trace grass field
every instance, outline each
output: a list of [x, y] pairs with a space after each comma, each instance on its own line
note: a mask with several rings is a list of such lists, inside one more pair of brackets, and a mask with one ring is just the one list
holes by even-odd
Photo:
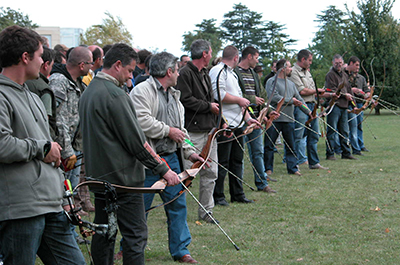
[[[399, 195], [400, 185], [399, 171], [400, 137], [400, 117], [383, 111], [381, 116], [370, 115], [364, 125], [364, 137], [367, 148], [371, 151], [356, 161], [343, 160], [329, 161], [325, 160], [325, 138], [320, 139], [318, 152], [323, 166], [330, 167], [326, 171], [301, 168], [303, 176], [299, 177], [286, 174], [286, 168], [280, 156], [276, 154], [273, 178], [278, 179], [278, 183], [269, 183], [278, 193], [272, 195], [260, 192], [253, 192], [245, 187], [246, 196], [257, 201], [252, 204], [232, 204], [228, 207], [215, 207], [214, 216], [219, 220], [222, 227], [239, 247], [241, 251], [236, 251], [233, 246], [214, 224], [196, 224], [198, 205], [187, 193], [188, 215], [188, 223], [191, 231], [192, 239], [189, 249], [193, 257], [203, 264], [400, 264], [400, 228], [398, 222], [400, 211], [400, 199]], [[149, 237], [146, 253], [146, 264], [176, 264], [171, 258], [168, 251], [166, 218], [163, 209], [159, 208], [151, 212], [148, 219]], [[249, 163], [245, 157], [245, 169], [244, 180], [254, 187], [254, 178]], [[196, 197], [198, 193], [197, 180], [191, 189]], [[87, 256], [86, 249], [82, 247], [83, 253]], [[226, 194], [229, 200], [229, 193], [226, 189]], [[116, 244], [117, 251], [120, 244]], [[115, 263], [122, 264], [122, 260]]]

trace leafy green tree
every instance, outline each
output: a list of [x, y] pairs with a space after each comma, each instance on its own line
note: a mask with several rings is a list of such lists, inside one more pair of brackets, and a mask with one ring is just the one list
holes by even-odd
[[285, 25], [280, 24], [272, 21], [267, 21], [269, 22], [264, 23], [264, 38], [260, 40], [261, 52], [260, 52], [263, 57], [265, 57], [273, 59], [286, 58], [290, 58], [295, 53], [294, 49], [290, 49], [289, 47], [297, 42], [296, 40], [289, 38], [289, 35], [282, 32], [286, 29]]
[[288, 35], [284, 33], [285, 27], [284, 25], [270, 21], [262, 21], [262, 14], [252, 11], [246, 6], [240, 3], [233, 6], [233, 10], [225, 14], [224, 19], [221, 25], [223, 29], [223, 36], [226, 42], [235, 46], [240, 50], [243, 50], [247, 46], [251, 45], [258, 49], [260, 53], [260, 58], [264, 66], [264, 71], [266, 74], [269, 70], [269, 66], [273, 59], [276, 59], [284, 57], [291, 57], [295, 50], [290, 49], [289, 46], [295, 44], [296, 40], [290, 39]]
[[[313, 44], [310, 48], [314, 54], [314, 59], [312, 69], [313, 75], [317, 80], [317, 86], [323, 86], [325, 75], [331, 65], [331, 58], [335, 53], [344, 54], [345, 63], [350, 56], [354, 55], [360, 58], [364, 63], [366, 70], [369, 74], [372, 86], [373, 81], [370, 63], [374, 57], [373, 69], [376, 79], [375, 94], [380, 94], [382, 84], [386, 86], [383, 91], [382, 95], [382, 99], [400, 107], [400, 91], [397, 89], [400, 85], [400, 74], [397, 66], [400, 59], [400, 22], [392, 17], [391, 12], [393, 6], [394, 0], [358, 0], [357, 5], [358, 10], [354, 11], [350, 11], [347, 7], [345, 12], [338, 9], [334, 6], [331, 6], [321, 14], [317, 16], [317, 20], [320, 24], [320, 28], [317, 32], [313, 40]], [[360, 74], [365, 74], [361, 70]], [[383, 66], [385, 63], [385, 72]]]
[[240, 3], [233, 6], [233, 10], [229, 12], [224, 15], [224, 19], [221, 25], [223, 29], [223, 36], [227, 42], [233, 44], [240, 50], [244, 49], [247, 45], [253, 45], [257, 44], [262, 35], [264, 30], [262, 18], [262, 14], [252, 11], [246, 6]]
[[221, 50], [222, 44], [223, 43], [221, 38], [222, 34], [221, 30], [215, 25], [216, 19], [205, 19], [199, 24], [194, 25], [199, 29], [194, 30], [194, 32], [189, 32], [184, 34], [183, 37], [184, 39], [182, 43], [183, 47], [182, 50], [186, 52], [190, 52], [190, 47], [193, 41], [199, 39], [203, 39], [208, 41], [211, 43], [212, 53], [213, 57], [216, 57], [217, 53]]
[[345, 12], [341, 11], [331, 4], [328, 9], [317, 15], [317, 20], [314, 20], [319, 23], [320, 27], [313, 39], [313, 45], [309, 48], [313, 53], [313, 65], [311, 66], [311, 70], [316, 81], [317, 87], [322, 87], [324, 84], [325, 76], [332, 64], [332, 59], [335, 54], [351, 54], [350, 45], [350, 38], [351, 34], [349, 31], [349, 22]]
[[126, 28], [122, 21], [119, 17], [115, 18], [108, 12], [104, 12], [107, 18], [103, 19], [103, 23], [100, 25], [94, 25], [87, 29], [81, 36], [81, 43], [88, 45], [96, 45], [103, 46], [109, 44], [113, 44], [119, 42], [125, 43], [132, 46], [132, 36], [130, 32]]
[[[376, 78], [375, 82], [377, 86], [382, 86], [385, 78], [384, 85], [389, 87], [384, 88], [382, 95], [382, 99], [390, 102], [400, 107], [400, 92], [398, 88], [400, 85], [400, 74], [398, 69], [398, 65], [400, 58], [400, 26], [399, 21], [392, 16], [391, 11], [393, 6], [394, 0], [361, 0], [357, 2], [358, 12], [348, 10], [349, 22], [349, 26], [352, 33], [351, 45], [355, 55], [366, 62], [365, 67], [371, 76], [371, 68], [369, 63], [374, 57], [373, 68]], [[380, 94], [382, 87], [375, 87], [376, 94]], [[383, 65], [385, 65], [385, 72], [383, 66]], [[371, 79], [371, 83], [375, 80]], [[379, 107], [376, 109], [379, 111]]]
[[15, 25], [19, 25], [19, 26], [28, 28], [33, 29], [38, 27], [38, 25], [34, 23], [29, 19], [28, 15], [24, 15], [22, 12], [14, 10], [9, 7], [3, 8], [5, 7], [0, 7], [0, 31], [9, 26]]

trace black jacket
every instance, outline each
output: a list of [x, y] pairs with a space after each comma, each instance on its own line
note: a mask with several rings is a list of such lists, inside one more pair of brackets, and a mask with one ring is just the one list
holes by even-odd
[[204, 85], [201, 79], [201, 75], [197, 67], [192, 62], [188, 62], [180, 71], [176, 88], [181, 91], [181, 101], [185, 109], [185, 128], [190, 132], [209, 132], [212, 128], [216, 127], [217, 116], [211, 112], [211, 103], [214, 102], [211, 81], [208, 72], [205, 68], [201, 70], [204, 74], [205, 78], [205, 83]]

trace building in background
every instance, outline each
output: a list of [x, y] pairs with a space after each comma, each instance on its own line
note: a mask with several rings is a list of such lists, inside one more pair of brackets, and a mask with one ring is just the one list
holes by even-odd
[[50, 48], [54, 48], [55, 45], [59, 44], [63, 44], [67, 46], [68, 47], [75, 47], [80, 45], [80, 35], [83, 34], [83, 29], [79, 28], [70, 28], [50, 27], [39, 27], [34, 30], [37, 32], [42, 36], [47, 38], [49, 42]]

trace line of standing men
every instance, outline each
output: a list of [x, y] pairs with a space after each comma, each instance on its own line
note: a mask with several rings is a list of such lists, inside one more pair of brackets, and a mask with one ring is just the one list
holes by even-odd
[[[0, 62], [3, 69], [0, 77], [1, 101], [0, 116], [2, 128], [0, 138], [1, 155], [0, 165], [5, 176], [0, 179], [2, 190], [0, 229], [0, 253], [6, 262], [18, 264], [33, 264], [37, 253], [46, 264], [52, 264], [68, 258], [68, 264], [84, 264], [83, 258], [67, 224], [67, 220], [62, 211], [62, 177], [57, 168], [62, 157], [68, 159], [67, 167], [72, 168], [77, 159], [77, 151], [84, 151], [87, 157], [86, 164], [87, 175], [104, 179], [112, 183], [130, 186], [150, 186], [162, 176], [169, 184], [162, 196], [164, 203], [174, 198], [182, 191], [177, 173], [182, 172], [183, 157], [191, 162], [204, 161], [187, 141], [192, 139], [196, 148], [201, 149], [205, 144], [206, 133], [216, 125], [216, 115], [221, 108], [224, 117], [223, 128], [231, 129], [217, 140], [221, 143], [216, 154], [212, 154], [212, 161], [219, 161], [218, 170], [212, 166], [200, 178], [200, 199], [206, 206], [206, 211], [199, 209], [199, 218], [207, 221], [211, 220], [214, 204], [227, 205], [223, 186], [225, 175], [229, 170], [231, 202], [252, 203], [245, 196], [242, 188], [244, 141], [241, 136], [245, 123], [249, 126], [256, 125], [254, 138], [259, 135], [260, 122], [253, 118], [244, 109], [253, 101], [259, 108], [255, 111], [256, 116], [267, 99], [261, 90], [258, 78], [250, 69], [257, 63], [258, 51], [250, 47], [242, 52], [243, 59], [238, 68], [239, 52], [234, 46], [228, 46], [223, 50], [222, 62], [212, 68], [209, 77], [204, 70], [211, 57], [211, 45], [201, 39], [192, 44], [192, 60], [182, 70], [182, 77], [178, 83], [179, 76], [177, 58], [165, 52], [154, 55], [150, 62], [150, 78], [136, 87], [131, 93], [131, 99], [120, 87], [131, 78], [136, 65], [137, 53], [126, 44], [115, 44], [106, 55], [103, 68], [85, 89], [80, 77], [87, 74], [93, 62], [92, 52], [84, 47], [77, 47], [72, 50], [65, 66], [56, 67], [51, 79], [58, 109], [63, 110], [57, 118], [58, 137], [64, 148], [51, 140], [48, 128], [48, 114], [39, 98], [28, 91], [25, 82], [38, 77], [43, 50], [41, 37], [32, 31], [13, 25], [0, 33]], [[144, 250], [147, 239], [147, 229], [145, 211], [151, 204], [154, 196], [146, 195], [118, 193], [118, 225], [123, 236], [124, 264], [144, 264]], [[186, 218], [186, 196], [180, 196], [165, 208], [168, 221], [169, 246], [172, 257], [180, 262], [197, 263], [191, 256], [187, 248], [191, 240]], [[271, 102], [278, 103], [283, 97], [287, 104], [286, 116], [293, 117], [293, 104], [312, 118], [310, 109], [305, 106], [293, 82], [289, 84], [289, 94], [284, 83], [291, 72], [290, 63], [284, 59], [277, 63], [277, 69], [283, 69], [274, 80], [267, 81], [267, 92], [270, 91]], [[113, 264], [114, 239], [110, 241], [94, 234], [92, 248], [93, 257], [96, 264]], [[266, 170], [272, 170], [270, 159], [264, 170], [261, 165], [254, 168], [255, 180], [258, 189], [267, 192], [275, 192], [268, 186]], [[96, 223], [106, 223], [105, 203], [103, 195], [95, 192]], [[289, 174], [298, 171], [287, 153]], [[274, 126], [288, 129], [293, 127], [276, 120]], [[252, 161], [260, 151], [250, 145]], [[278, 118], [279, 113], [269, 112], [270, 119]], [[185, 117], [180, 95], [189, 114]], [[79, 125], [81, 129], [81, 137], [75, 133]], [[79, 96], [79, 120], [76, 111]], [[22, 179], [30, 175], [33, 180]], [[179, 91], [172, 88], [178, 84]], [[345, 99], [350, 100], [350, 96], [346, 94]]]

